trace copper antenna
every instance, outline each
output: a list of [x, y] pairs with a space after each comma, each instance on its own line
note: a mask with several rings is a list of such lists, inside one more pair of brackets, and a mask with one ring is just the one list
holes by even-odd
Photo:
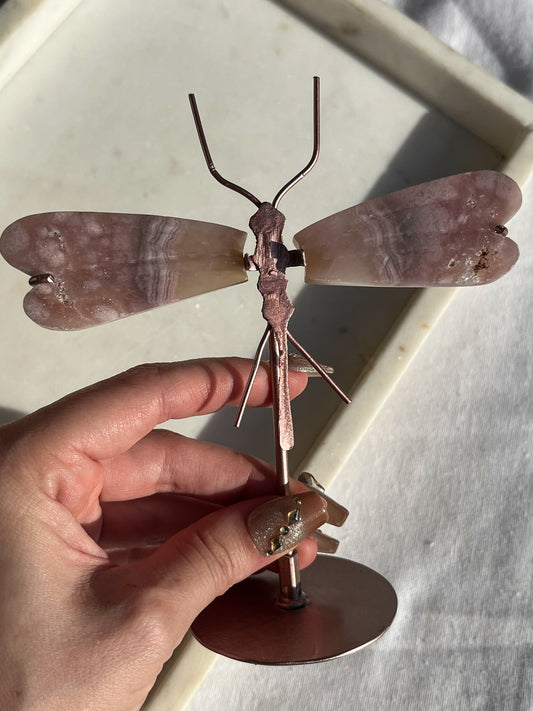
[[194, 93], [189, 93], [189, 100], [199, 139], [208, 169], [217, 181], [226, 187], [242, 195], [248, 199], [259, 208], [262, 202], [247, 190], [236, 184], [224, 178], [216, 169], [210, 153], [200, 117]]
[[305, 168], [300, 171], [287, 183], [280, 189], [272, 202], [272, 206], [276, 208], [280, 201], [289, 190], [307, 175], [317, 162], [320, 150], [320, 78], [316, 75], [313, 79], [313, 103], [314, 107], [313, 122], [314, 144], [312, 156]]

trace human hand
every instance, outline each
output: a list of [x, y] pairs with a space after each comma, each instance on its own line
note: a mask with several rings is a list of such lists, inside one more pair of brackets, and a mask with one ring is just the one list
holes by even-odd
[[[251, 364], [243, 359], [231, 358], [142, 366], [90, 387], [0, 429], [0, 561], [2, 576], [0, 583], [0, 695], [2, 709], [131, 711], [141, 706], [162, 667], [199, 612], [226, 589], [271, 562], [254, 545], [247, 526], [247, 517], [275, 491], [275, 474], [265, 463], [220, 446], [196, 441], [153, 427], [167, 420], [209, 413], [239, 402]], [[248, 403], [257, 406], [270, 404], [268, 375], [261, 367]], [[324, 522], [323, 502], [317, 494], [309, 493], [311, 510], [305, 535]], [[299, 547], [302, 567], [312, 562], [317, 545], [307, 538]], [[304, 390], [307, 377], [299, 372], [289, 374], [292, 396]], [[306, 490], [300, 483], [294, 491]]]

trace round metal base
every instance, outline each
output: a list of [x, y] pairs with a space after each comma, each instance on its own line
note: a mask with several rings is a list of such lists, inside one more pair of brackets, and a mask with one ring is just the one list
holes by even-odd
[[251, 577], [233, 587], [224, 595], [218, 598], [197, 617], [191, 631], [199, 642], [214, 652], [241, 661], [259, 664], [278, 665], [302, 664], [328, 660], [357, 650], [378, 639], [391, 624], [397, 610], [397, 599], [394, 589], [384, 577], [363, 565], [345, 559], [319, 555], [315, 562], [301, 573], [302, 586], [310, 601], [307, 606], [294, 610], [283, 610], [275, 604], [279, 593], [279, 577], [268, 571]]

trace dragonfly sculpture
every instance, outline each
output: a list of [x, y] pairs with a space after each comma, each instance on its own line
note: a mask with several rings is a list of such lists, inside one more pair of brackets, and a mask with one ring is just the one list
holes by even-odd
[[[258, 208], [248, 223], [257, 240], [253, 255], [243, 255], [246, 233], [228, 226], [171, 217], [93, 212], [53, 212], [23, 217], [6, 228], [0, 240], [0, 252], [9, 263], [29, 275], [31, 288], [24, 300], [24, 310], [36, 323], [49, 329], [70, 330], [93, 326], [247, 280], [247, 271], [257, 271], [266, 329], [258, 347], [236, 424], [240, 422], [265, 346], [269, 343], [278, 494], [290, 495], [288, 453], [294, 442], [288, 383], [289, 342], [346, 402], [350, 402], [323, 368], [287, 330], [294, 307], [287, 295], [287, 269], [298, 266], [305, 267], [305, 281], [310, 284], [391, 287], [453, 287], [485, 284], [503, 276], [517, 260], [519, 252], [503, 224], [521, 207], [521, 192], [513, 180], [500, 172], [485, 170], [446, 177], [370, 200], [320, 220], [293, 236], [296, 249], [288, 249], [283, 242], [284, 215], [277, 209], [282, 198], [317, 162], [320, 146], [320, 115], [319, 78], [314, 78], [314, 145], [310, 162], [269, 201], [264, 203], [247, 190], [221, 176], [211, 158], [194, 95], [189, 96], [198, 135], [209, 171], [219, 182], [250, 200]], [[314, 564], [309, 584], [319, 589], [309, 599], [302, 590], [297, 553], [293, 550], [279, 560], [279, 592], [277, 604], [272, 604], [271, 587], [258, 579], [246, 581], [215, 602], [197, 620], [192, 630], [210, 649], [247, 661], [283, 664], [314, 661], [335, 657], [365, 645], [380, 636], [393, 620], [397, 603], [393, 588], [382, 576], [359, 564], [327, 557]], [[313, 623], [298, 627], [298, 634], [287, 634], [287, 610], [308, 610]], [[326, 620], [334, 608], [338, 614], [337, 626], [345, 630], [343, 639], [316, 620]], [[280, 540], [272, 539], [270, 553], [275, 553]], [[242, 625], [234, 625], [235, 615]]]

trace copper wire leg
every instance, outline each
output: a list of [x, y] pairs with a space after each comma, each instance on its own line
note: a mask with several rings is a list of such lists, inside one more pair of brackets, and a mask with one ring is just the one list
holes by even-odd
[[240, 426], [251, 390], [261, 362], [261, 358], [264, 350], [272, 327], [268, 324], [257, 348], [254, 358], [253, 366], [248, 379], [243, 397], [241, 401], [234, 425], [237, 429]]
[[350, 399], [336, 384], [328, 374], [322, 367], [307, 351], [288, 331], [287, 334], [287, 338], [328, 384], [347, 404], [352, 403]]

